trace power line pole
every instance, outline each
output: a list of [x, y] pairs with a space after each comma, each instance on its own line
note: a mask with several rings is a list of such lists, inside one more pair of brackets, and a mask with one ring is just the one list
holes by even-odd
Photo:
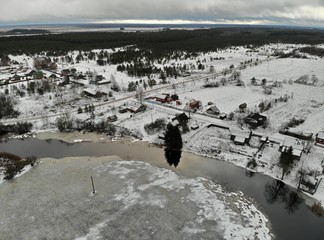
[[95, 190], [93, 178], [91, 175], [91, 179], [93, 191], [92, 193], [95, 194]]

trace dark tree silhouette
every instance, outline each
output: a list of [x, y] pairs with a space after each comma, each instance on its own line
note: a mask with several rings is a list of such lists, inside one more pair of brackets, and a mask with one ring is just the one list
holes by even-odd
[[165, 134], [165, 157], [170, 166], [174, 165], [176, 168], [178, 164], [179, 164], [181, 156], [181, 150], [183, 145], [182, 140], [181, 134], [179, 129], [178, 126], [173, 126], [172, 124], [168, 124], [167, 127]]
[[278, 166], [282, 168], [282, 175], [281, 179], [282, 181], [285, 174], [286, 174], [292, 169], [294, 160], [293, 157], [293, 150], [291, 146], [287, 151], [281, 153], [281, 157], [280, 155]]
[[9, 55], [5, 55], [1, 57], [0, 62], [0, 66], [9, 66], [10, 65], [10, 61], [11, 61], [9, 57], [7, 56]]
[[165, 134], [165, 145], [168, 150], [181, 150], [183, 145], [182, 140], [181, 134], [179, 129], [178, 126], [173, 126], [172, 124], [168, 124], [167, 127]]
[[19, 113], [18, 111], [14, 109], [14, 102], [12, 98], [2, 93], [0, 93], [0, 119], [7, 117], [16, 117], [20, 114]]
[[288, 191], [289, 191], [289, 189], [282, 181], [278, 180], [274, 180], [274, 181], [265, 185], [265, 189], [264, 194], [266, 199], [268, 203], [272, 204], [276, 202], [284, 202]]
[[171, 150], [165, 149], [165, 156], [166, 160], [170, 166], [175, 165], [173, 166], [177, 167], [180, 161], [181, 156], [182, 152], [179, 150]]
[[291, 214], [298, 210], [299, 206], [303, 201], [301, 197], [296, 193], [298, 192], [289, 192], [291, 193], [287, 196], [285, 204], [285, 209], [287, 209], [288, 213]]
[[284, 203], [284, 207], [287, 211], [290, 214], [294, 213], [299, 207], [303, 200], [299, 197], [297, 192], [293, 191], [290, 190], [282, 181], [278, 180], [274, 180], [274, 181], [265, 185], [265, 189], [264, 194], [266, 199], [269, 204], [280, 203]]

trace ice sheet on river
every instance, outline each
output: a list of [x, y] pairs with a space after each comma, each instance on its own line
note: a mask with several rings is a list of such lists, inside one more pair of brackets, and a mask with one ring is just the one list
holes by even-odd
[[[245, 199], [242, 193], [230, 193], [223, 190], [221, 186], [203, 178], [189, 178], [178, 175], [172, 171], [154, 166], [140, 161], [129, 161], [111, 160], [106, 157], [96, 158], [88, 158], [43, 159], [40, 165], [12, 182], [6, 182], [0, 185], [0, 236], [6, 239], [135, 239], [271, 239], [271, 234], [267, 226], [267, 219], [249, 200]], [[90, 178], [91, 174], [94, 178], [97, 193], [92, 196]]]

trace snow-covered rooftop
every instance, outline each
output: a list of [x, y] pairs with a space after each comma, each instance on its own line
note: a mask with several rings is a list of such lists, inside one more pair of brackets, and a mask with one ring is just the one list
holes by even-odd
[[234, 140], [235, 142], [244, 144], [245, 142], [245, 138], [244, 137], [236, 136]]
[[96, 95], [97, 91], [97, 90], [91, 88], [87, 88], [83, 90], [83, 91], [88, 93], [92, 95]]
[[324, 139], [324, 131], [320, 132], [319, 132], [317, 136], [317, 138], [322, 139]]
[[282, 146], [287, 148], [292, 147], [294, 151], [295, 150], [299, 150], [302, 151], [304, 148], [304, 142], [301, 140], [294, 138], [290, 137], [286, 137], [283, 142], [282, 145]]
[[231, 128], [230, 131], [232, 136], [233, 135], [237, 137], [241, 137], [246, 139], [249, 138], [250, 138], [251, 131], [247, 130], [243, 130], [235, 128]]

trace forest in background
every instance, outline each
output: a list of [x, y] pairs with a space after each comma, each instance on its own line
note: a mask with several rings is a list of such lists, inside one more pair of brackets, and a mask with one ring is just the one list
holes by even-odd
[[207, 29], [187, 30], [176, 30], [164, 29], [164, 31], [152, 32], [147, 31], [143, 32], [80, 32], [57, 34], [48, 34], [29, 36], [0, 37], [0, 55], [13, 54], [37, 54], [43, 51], [50, 52], [50, 55], [55, 56], [63, 55], [72, 50], [87, 51], [94, 49], [102, 49], [115, 48], [132, 45], [145, 50], [150, 50], [152, 54], [163, 55], [168, 52], [178, 50], [192, 52], [207, 52], [216, 50], [231, 46], [242, 46], [249, 45], [258, 46], [270, 43], [315, 44], [324, 43], [324, 31], [317, 29], [295, 29], [264, 27], [251, 27], [247, 28], [237, 27], [230, 27], [226, 28]]

